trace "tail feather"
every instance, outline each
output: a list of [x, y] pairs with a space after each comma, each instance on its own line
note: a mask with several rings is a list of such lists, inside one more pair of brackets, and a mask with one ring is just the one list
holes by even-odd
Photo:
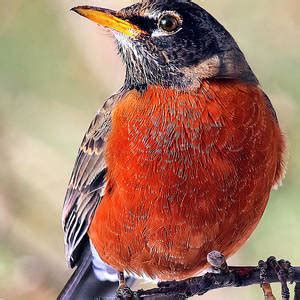
[[77, 268], [58, 297], [57, 300], [90, 300], [110, 298], [114, 297], [118, 284], [117, 282], [103, 281], [99, 281], [94, 272], [93, 267], [93, 256], [90, 247], [86, 247], [81, 260]]

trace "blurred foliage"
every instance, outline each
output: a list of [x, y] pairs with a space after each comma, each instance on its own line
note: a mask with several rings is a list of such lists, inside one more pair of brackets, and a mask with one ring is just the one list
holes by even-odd
[[[80, 1], [11, 0], [0, 6], [0, 142], [1, 156], [0, 185], [0, 298], [11, 299], [54, 299], [70, 273], [65, 264], [60, 217], [64, 195], [79, 143], [94, 114], [105, 98], [115, 91], [122, 82], [123, 70], [114, 48], [113, 40], [95, 26], [70, 13], [69, 9]], [[300, 23], [299, 16], [300, 2], [296, 0], [224, 1], [213, 0], [207, 1], [198, 1], [224, 24], [236, 38], [277, 110], [289, 144], [288, 165], [288, 174], [282, 188], [274, 193], [264, 217], [255, 233], [239, 253], [232, 258], [231, 262], [237, 264], [256, 264], [257, 260], [272, 255], [291, 259], [296, 264], [300, 264], [299, 240], [300, 212], [299, 196], [300, 192], [300, 120], [299, 116], [300, 102]], [[246, 289], [217, 291], [202, 299], [259, 299], [263, 297], [257, 286]], [[79, 4], [97, 4], [117, 8], [133, 3], [131, 1], [90, 1]]]

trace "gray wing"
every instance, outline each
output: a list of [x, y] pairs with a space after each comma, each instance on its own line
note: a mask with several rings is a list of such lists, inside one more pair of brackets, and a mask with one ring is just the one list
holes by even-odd
[[84, 138], [79, 151], [71, 177], [67, 191], [64, 203], [62, 221], [64, 231], [66, 255], [68, 263], [72, 268], [76, 265], [80, 258], [82, 248], [87, 240], [87, 232], [96, 209], [103, 195], [105, 188], [105, 179], [107, 170], [104, 155], [104, 149], [107, 137], [111, 127], [111, 112], [114, 105], [117, 101], [118, 96], [116, 95], [107, 100], [103, 108], [97, 114], [90, 126]]

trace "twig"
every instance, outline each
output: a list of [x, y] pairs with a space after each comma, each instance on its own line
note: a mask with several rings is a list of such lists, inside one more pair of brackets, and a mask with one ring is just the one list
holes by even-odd
[[[228, 273], [217, 274], [209, 273], [203, 276], [188, 279], [181, 281], [163, 282], [158, 284], [158, 288], [144, 291], [140, 290], [135, 293], [134, 299], [139, 300], [148, 299], [146, 300], [162, 299], [166, 300], [177, 299], [185, 299], [195, 295], [203, 295], [212, 290], [229, 287], [243, 287], [257, 284], [261, 284], [261, 275], [258, 267], [229, 267], [230, 272]], [[287, 272], [286, 277], [288, 281], [297, 283], [295, 291], [296, 291], [295, 300], [300, 300], [300, 267], [292, 268], [293, 272]], [[275, 270], [268, 270], [265, 278], [268, 283], [276, 283], [280, 282]]]

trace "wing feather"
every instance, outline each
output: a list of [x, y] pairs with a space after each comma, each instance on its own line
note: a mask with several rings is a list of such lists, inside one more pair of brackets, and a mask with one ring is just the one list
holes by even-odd
[[81, 144], [66, 194], [64, 203], [62, 221], [65, 238], [66, 257], [68, 262], [71, 267], [75, 266], [80, 258], [81, 248], [86, 240], [86, 235], [96, 209], [103, 195], [106, 183], [105, 180], [107, 169], [104, 157], [105, 144], [111, 128], [111, 113], [114, 106], [120, 98], [120, 93], [108, 99], [101, 110], [97, 114], [90, 126]]

